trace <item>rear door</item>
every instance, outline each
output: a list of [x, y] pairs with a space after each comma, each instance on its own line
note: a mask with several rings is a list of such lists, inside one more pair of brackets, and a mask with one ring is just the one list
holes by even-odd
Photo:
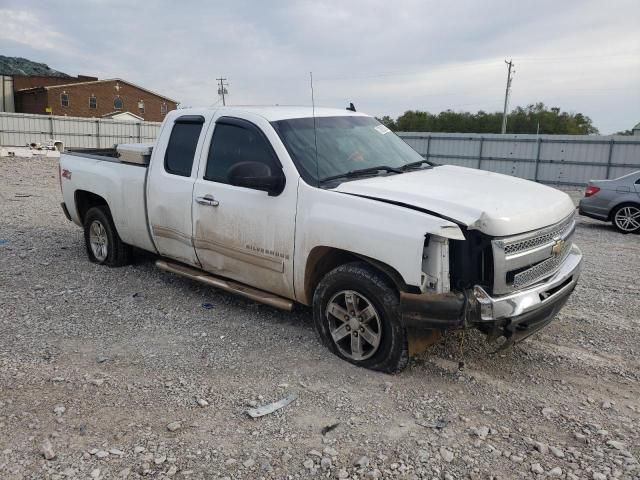
[[[192, 265], [199, 266], [192, 239], [192, 207], [193, 189], [198, 167], [198, 159], [201, 152], [206, 129], [205, 115], [182, 115], [173, 113], [174, 120], [167, 119], [153, 153], [147, 188], [147, 203], [149, 227], [155, 244], [161, 255]], [[165, 128], [171, 128], [170, 134], [163, 133]]]
[[[284, 169], [278, 155], [287, 155], [284, 147], [268, 122], [261, 117], [247, 113], [242, 117], [218, 117], [208, 136], [206, 147], [203, 151], [200, 171], [195, 182], [193, 210], [193, 235], [197, 256], [204, 270], [289, 298], [293, 298], [293, 257], [297, 188], [297, 175], [286, 168], [292, 168], [287, 162]], [[228, 172], [233, 166], [242, 162], [259, 162], [273, 172], [283, 170], [287, 179], [283, 189], [278, 195], [270, 195], [264, 191], [229, 184]]]

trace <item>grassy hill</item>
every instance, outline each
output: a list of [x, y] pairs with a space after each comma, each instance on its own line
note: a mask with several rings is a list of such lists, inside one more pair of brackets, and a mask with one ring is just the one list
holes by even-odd
[[65, 78], [70, 76], [62, 72], [52, 69], [47, 65], [43, 63], [39, 63], [20, 57], [9, 57], [0, 55], [0, 74], [7, 75], [30, 75], [39, 76], [60, 77]]

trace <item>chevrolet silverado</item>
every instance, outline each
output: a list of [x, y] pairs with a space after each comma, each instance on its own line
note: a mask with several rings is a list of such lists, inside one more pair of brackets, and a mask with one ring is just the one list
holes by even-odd
[[350, 110], [298, 107], [225, 107], [171, 111], [165, 118], [155, 144], [128, 144], [111, 151], [63, 153], [59, 166], [64, 214], [83, 229], [89, 260], [112, 267], [128, 264], [133, 247], [155, 253], [158, 268], [289, 311], [297, 303], [312, 307], [314, 325], [322, 342], [336, 355], [357, 365], [386, 372], [400, 371], [408, 361], [408, 336], [411, 332], [476, 328], [493, 338], [504, 337], [506, 346], [522, 340], [549, 323], [568, 299], [578, 280], [583, 255], [573, 242], [575, 208], [570, 198], [559, 190], [514, 177], [479, 170], [430, 163], [374, 118]]

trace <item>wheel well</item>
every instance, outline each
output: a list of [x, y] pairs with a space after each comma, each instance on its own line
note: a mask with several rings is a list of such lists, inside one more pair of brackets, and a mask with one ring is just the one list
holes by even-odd
[[80, 221], [84, 224], [84, 219], [89, 209], [94, 207], [101, 206], [106, 206], [108, 210], [108, 205], [105, 199], [98, 195], [88, 191], [80, 190], [75, 191], [75, 201], [76, 207]]
[[609, 212], [608, 219], [609, 221], [613, 221], [614, 219], [613, 215], [616, 210], [623, 206], [627, 205], [631, 205], [640, 208], [640, 204], [632, 201], [625, 201], [616, 205], [612, 208], [611, 208]]
[[304, 291], [304, 298], [301, 303], [310, 305], [312, 301], [315, 289], [322, 279], [327, 273], [341, 265], [356, 261], [364, 261], [384, 275], [388, 278], [398, 291], [412, 291], [418, 287], [408, 286], [399, 273], [393, 267], [368, 257], [344, 250], [331, 247], [320, 246], [312, 249], [308, 257], [305, 270]]

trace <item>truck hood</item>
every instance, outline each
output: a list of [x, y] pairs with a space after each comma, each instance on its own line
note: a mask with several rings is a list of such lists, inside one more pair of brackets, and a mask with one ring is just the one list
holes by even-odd
[[556, 189], [523, 179], [491, 172], [455, 166], [444, 165], [438, 167], [400, 174], [343, 182], [334, 191], [405, 205], [431, 212], [492, 236], [508, 236], [542, 228], [560, 221], [568, 216], [576, 208], [568, 195]]

